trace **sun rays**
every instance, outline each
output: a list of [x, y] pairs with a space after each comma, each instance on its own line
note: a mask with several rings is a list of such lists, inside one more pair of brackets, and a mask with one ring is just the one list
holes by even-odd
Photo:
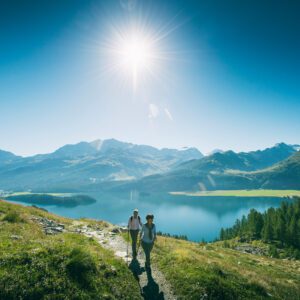
[[175, 23], [175, 17], [168, 22], [161, 24], [161, 21], [150, 20], [149, 17], [135, 16], [120, 21], [113, 19], [106, 22], [106, 26], [104, 31], [105, 37], [101, 36], [101, 42], [98, 43], [98, 51], [101, 63], [100, 67], [102, 75], [114, 79], [130, 87], [135, 92], [150, 83], [155, 82], [161, 84], [168, 81], [167, 63], [171, 61], [176, 61], [178, 54], [174, 48], [168, 42], [169, 37], [178, 27], [178, 23]]

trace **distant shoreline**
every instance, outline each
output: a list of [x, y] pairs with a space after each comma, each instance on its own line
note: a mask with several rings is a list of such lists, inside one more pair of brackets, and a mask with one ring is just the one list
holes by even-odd
[[300, 190], [264, 190], [258, 189], [256, 190], [218, 190], [210, 191], [188, 192], [169, 192], [169, 194], [174, 195], [179, 195], [199, 197], [219, 196], [238, 197], [287, 197], [300, 196]]
[[32, 204], [39, 205], [55, 205], [67, 207], [73, 207], [81, 205], [87, 205], [95, 203], [96, 201], [95, 199], [89, 196], [85, 195], [56, 194], [38, 193], [16, 193], [2, 198], [5, 200]]

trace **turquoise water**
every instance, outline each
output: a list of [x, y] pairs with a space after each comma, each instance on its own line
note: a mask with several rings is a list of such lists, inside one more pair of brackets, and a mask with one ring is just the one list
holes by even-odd
[[38, 205], [45, 208], [49, 211], [63, 216], [75, 218], [85, 217], [97, 219], [106, 220], [115, 224], [125, 225], [133, 209], [138, 208], [143, 221], [146, 214], [149, 212], [154, 213], [157, 230], [172, 234], [185, 235], [191, 240], [198, 241], [203, 240], [210, 241], [218, 237], [221, 228], [232, 226], [237, 218], [240, 218], [248, 213], [252, 207], [261, 212], [265, 211], [270, 207], [278, 207], [283, 198], [257, 197], [200, 197], [178, 196], [165, 194], [147, 195], [142, 196], [137, 193], [108, 195], [99, 193], [85, 193], [95, 198], [97, 202], [91, 205], [83, 205], [71, 208], [58, 206]]

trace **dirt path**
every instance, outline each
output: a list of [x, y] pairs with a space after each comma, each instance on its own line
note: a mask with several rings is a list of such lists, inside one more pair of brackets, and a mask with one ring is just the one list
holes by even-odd
[[[119, 233], [114, 232], [113, 228], [95, 229], [87, 227], [82, 227], [80, 231], [87, 236], [95, 238], [102, 246], [106, 248], [114, 251], [115, 255], [123, 259], [128, 265], [133, 274], [137, 280], [139, 284], [142, 295], [144, 299], [154, 300], [159, 299], [172, 300], [176, 299], [173, 293], [169, 284], [166, 280], [163, 274], [154, 266], [152, 266], [150, 271], [146, 271], [144, 267], [145, 263], [145, 257], [141, 247], [139, 248], [137, 260], [132, 260], [131, 253], [131, 249], [130, 244], [127, 251], [127, 244]], [[129, 255], [127, 256], [128, 251]]]

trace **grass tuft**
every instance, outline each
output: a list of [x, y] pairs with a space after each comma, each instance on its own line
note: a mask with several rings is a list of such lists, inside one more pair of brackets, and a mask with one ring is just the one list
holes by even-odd
[[26, 221], [21, 217], [19, 213], [15, 211], [10, 211], [4, 216], [3, 221], [6, 221], [12, 223], [18, 223]]
[[97, 268], [94, 260], [92, 256], [88, 252], [83, 250], [83, 249], [78, 248], [74, 248], [70, 253], [68, 261], [66, 265], [66, 268], [70, 277], [76, 281], [79, 284], [86, 288], [90, 287], [91, 277], [97, 274]]

